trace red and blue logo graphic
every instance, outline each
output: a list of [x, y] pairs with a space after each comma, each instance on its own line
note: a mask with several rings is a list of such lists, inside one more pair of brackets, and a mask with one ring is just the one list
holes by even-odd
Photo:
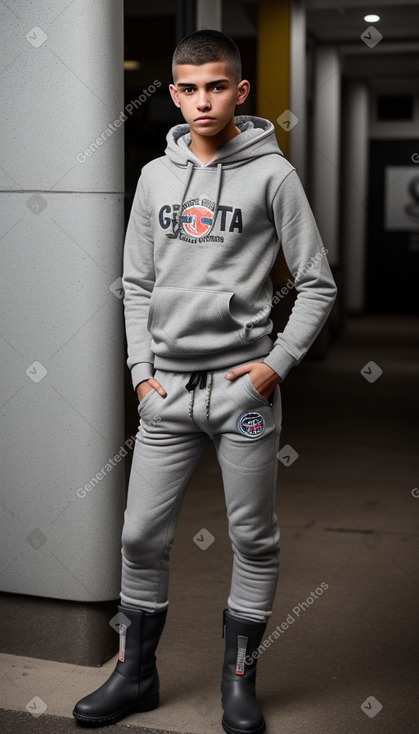
[[259, 412], [253, 411], [247, 411], [240, 416], [237, 423], [238, 429], [242, 434], [251, 438], [257, 438], [262, 434], [265, 428], [265, 421], [263, 417]]
[[[165, 204], [160, 208], [158, 219], [160, 227], [165, 230], [171, 228], [173, 233], [177, 233], [180, 224], [179, 233], [187, 238], [205, 241], [205, 237], [210, 236], [216, 227], [217, 233], [243, 233], [243, 224], [242, 209], [220, 204], [215, 208], [215, 203], [205, 195], [198, 198], [191, 199], [181, 204]], [[219, 239], [215, 241], [224, 241]]]
[[183, 230], [190, 236], [198, 238], [207, 235], [212, 227], [214, 213], [207, 207], [200, 205], [194, 205], [186, 208], [183, 212], [180, 218]]

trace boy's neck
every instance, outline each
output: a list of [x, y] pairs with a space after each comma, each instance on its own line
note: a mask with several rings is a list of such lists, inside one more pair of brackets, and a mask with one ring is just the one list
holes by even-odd
[[189, 146], [192, 153], [205, 165], [209, 163], [214, 157], [218, 149], [224, 144], [241, 133], [240, 129], [236, 127], [233, 118], [228, 125], [216, 135], [210, 136], [206, 136], [200, 135], [191, 130], [191, 142]]

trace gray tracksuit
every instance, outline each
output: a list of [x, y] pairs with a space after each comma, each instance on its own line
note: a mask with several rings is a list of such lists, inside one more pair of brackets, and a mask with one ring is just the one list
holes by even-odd
[[[223, 377], [229, 369], [248, 362], [265, 361], [283, 380], [293, 365], [302, 359], [327, 318], [336, 296], [336, 288], [309, 204], [294, 168], [284, 159], [276, 143], [273, 124], [260, 118], [243, 116], [234, 118], [241, 133], [219, 148], [211, 162], [204, 166], [189, 149], [189, 125], [179, 125], [169, 130], [166, 155], [144, 166], [136, 191], [126, 235], [123, 278], [128, 360], [134, 386], [154, 375], [168, 392], [165, 399], [153, 390], [139, 404], [140, 426], [133, 461], [122, 542], [123, 569], [121, 601], [153, 611], [167, 606], [168, 562], [183, 494], [209, 440], [213, 439], [222, 471], [234, 560], [232, 582], [228, 604], [231, 613], [265, 622], [271, 611], [278, 575], [279, 532], [274, 507], [281, 412], [279, 386], [268, 403], [255, 389], [247, 373], [231, 383]], [[286, 328], [272, 344], [270, 310], [284, 295], [274, 292], [269, 275], [281, 245], [298, 295]]]

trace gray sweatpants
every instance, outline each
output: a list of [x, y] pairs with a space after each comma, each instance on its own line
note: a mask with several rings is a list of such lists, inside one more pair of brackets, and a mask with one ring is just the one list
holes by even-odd
[[227, 603], [230, 613], [257, 621], [266, 621], [271, 613], [279, 572], [279, 531], [275, 510], [275, 500], [281, 413], [280, 388], [276, 387], [270, 402], [260, 395], [253, 386], [247, 373], [230, 382], [224, 378], [228, 368], [209, 372], [194, 388], [185, 388], [192, 374], [157, 370], [155, 377], [168, 392], [164, 399], [153, 389], [139, 402], [140, 425], [134, 450], [122, 538], [122, 575], [121, 604], [134, 606], [149, 612], [160, 611], [168, 606], [169, 555], [173, 544], [182, 501], [191, 478], [212, 440], [214, 444], [222, 473], [233, 555], [233, 566], [230, 592]]

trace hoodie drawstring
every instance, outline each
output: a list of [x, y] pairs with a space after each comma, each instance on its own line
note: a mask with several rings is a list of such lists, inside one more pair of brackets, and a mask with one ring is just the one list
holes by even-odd
[[217, 174], [216, 191], [214, 207], [214, 210], [211, 227], [210, 228], [206, 235], [210, 234], [215, 224], [218, 212], [219, 202], [221, 190], [222, 180], [223, 167], [221, 162], [217, 164]]
[[195, 395], [195, 389], [199, 386], [200, 390], [205, 388], [206, 392], [205, 395], [206, 417], [209, 420], [210, 406], [210, 402], [213, 379], [212, 373], [208, 373], [205, 369], [204, 371], [195, 371], [191, 373], [189, 380], [185, 386], [185, 387], [190, 393], [190, 398], [188, 410], [189, 416], [193, 421], [193, 410]]
[[[206, 233], [205, 237], [212, 231], [217, 217], [222, 183], [222, 179], [223, 167], [221, 162], [217, 164], [217, 171], [216, 192], [214, 206], [214, 211], [210, 228]], [[187, 193], [193, 173], [194, 165], [192, 161], [188, 160], [187, 165], [188, 170], [184, 189], [181, 200], [179, 212], [181, 212], [185, 201]], [[184, 222], [188, 223], [189, 221], [188, 217], [179, 213], [176, 224], [173, 227], [173, 232], [165, 234], [169, 238], [174, 239], [178, 238], [181, 225]]]
[[[185, 185], [180, 206], [180, 212], [186, 197], [187, 192], [193, 174], [193, 170], [194, 166], [192, 161], [187, 161], [187, 176]], [[178, 215], [176, 224], [173, 225], [173, 233], [168, 233], [165, 235], [169, 238], [177, 238], [179, 233], [181, 222], [181, 214]]]

